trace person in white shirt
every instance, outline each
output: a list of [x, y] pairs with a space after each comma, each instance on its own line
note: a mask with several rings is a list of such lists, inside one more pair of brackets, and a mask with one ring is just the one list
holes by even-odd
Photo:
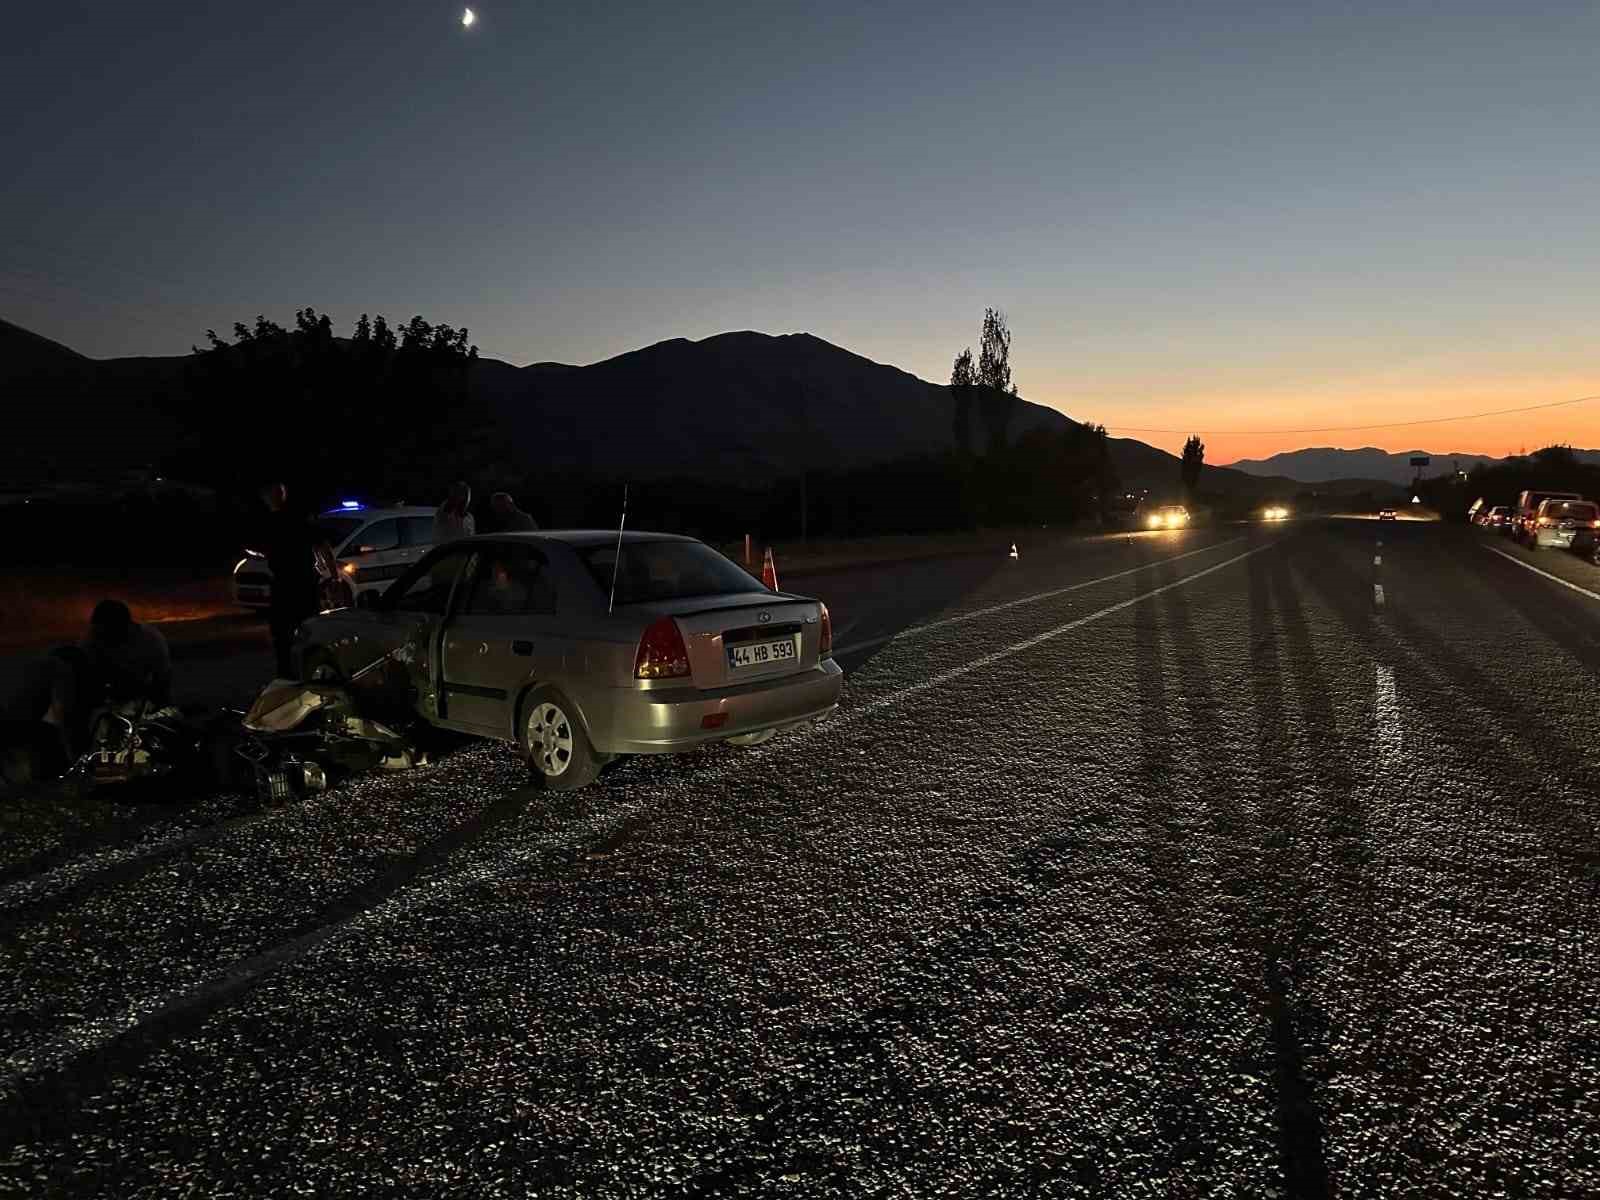
[[462, 480], [453, 485], [447, 498], [437, 509], [434, 516], [432, 536], [433, 544], [437, 546], [475, 534], [475, 521], [470, 511], [472, 492], [470, 486]]

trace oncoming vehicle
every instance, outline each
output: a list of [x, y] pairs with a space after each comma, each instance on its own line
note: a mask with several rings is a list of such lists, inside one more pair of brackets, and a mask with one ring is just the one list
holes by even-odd
[[[338, 573], [335, 591], [357, 606], [371, 603], [390, 584], [413, 565], [431, 547], [434, 509], [423, 507], [368, 508], [352, 501], [318, 515], [313, 522], [325, 535], [334, 552]], [[243, 607], [264, 608], [270, 606], [272, 575], [261, 552], [248, 548], [233, 570], [234, 601]]]
[[1571, 548], [1580, 541], [1585, 544], [1593, 540], [1594, 529], [1600, 526], [1600, 507], [1591, 501], [1564, 499], [1556, 500], [1546, 499], [1539, 504], [1526, 537], [1528, 547], [1535, 550], [1550, 546]]
[[414, 716], [440, 727], [518, 744], [538, 781], [554, 791], [583, 787], [615, 756], [681, 752], [713, 740], [756, 746], [778, 730], [822, 716], [837, 706], [843, 674], [833, 659], [830, 616], [819, 600], [768, 590], [712, 548], [689, 537], [647, 532], [555, 531], [475, 536], [434, 549], [368, 608], [343, 609], [311, 618], [298, 629], [297, 662], [301, 678], [342, 684], [376, 715]]
[[1545, 500], [1581, 500], [1582, 496], [1574, 492], [1562, 492], [1525, 490], [1520, 493], [1511, 515], [1511, 535], [1517, 542], [1526, 542], [1534, 526], [1540, 504]]
[[1189, 521], [1189, 514], [1182, 505], [1166, 505], [1153, 510], [1146, 518], [1147, 527], [1153, 529], [1185, 527]]
[[1287, 519], [1290, 515], [1288, 507], [1280, 505], [1269, 505], [1264, 509], [1262, 514], [1264, 519], [1268, 521], [1279, 521]]
[[1385, 507], [1379, 510], [1377, 517], [1378, 521], [1393, 521], [1397, 520], [1397, 509]]

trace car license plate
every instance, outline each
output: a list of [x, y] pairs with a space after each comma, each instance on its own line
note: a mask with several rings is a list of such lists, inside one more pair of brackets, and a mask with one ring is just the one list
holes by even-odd
[[726, 647], [730, 669], [737, 670], [766, 666], [798, 658], [798, 634], [777, 640], [743, 643]]

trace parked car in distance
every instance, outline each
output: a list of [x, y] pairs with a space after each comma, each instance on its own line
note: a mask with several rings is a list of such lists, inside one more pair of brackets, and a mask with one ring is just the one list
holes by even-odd
[[[326, 536], [337, 562], [339, 588], [351, 604], [367, 605], [432, 547], [433, 509], [424, 507], [367, 507], [355, 502], [348, 502], [318, 515], [313, 522]], [[265, 608], [271, 604], [271, 573], [261, 552], [249, 548], [233, 569], [232, 587], [235, 602], [243, 607]]]
[[1600, 523], [1600, 506], [1587, 500], [1559, 499], [1545, 499], [1537, 508], [1526, 541], [1529, 548], [1537, 550], [1546, 547], [1572, 548], [1580, 538], [1585, 546], [1593, 540], [1593, 532]]
[[1520, 493], [1511, 515], [1511, 535], [1514, 540], [1523, 543], [1527, 541], [1534, 526], [1539, 505], [1545, 500], [1581, 500], [1582, 496], [1574, 492], [1565, 492], [1525, 490]]
[[691, 538], [659, 533], [602, 531], [555, 531], [477, 536], [436, 547], [369, 606], [324, 613], [300, 625], [295, 655], [301, 679], [342, 682], [375, 713], [415, 716], [435, 726], [514, 743], [530, 761], [536, 781], [555, 791], [583, 787], [616, 755], [677, 753], [714, 740], [749, 746], [833, 710], [842, 691], [842, 672], [834, 660], [828, 609], [815, 599], [769, 590], [716, 550]]
[[1494, 529], [1503, 529], [1508, 522], [1510, 513], [1510, 506], [1498, 505], [1486, 509], [1479, 513], [1476, 519], [1477, 523], [1483, 527]]

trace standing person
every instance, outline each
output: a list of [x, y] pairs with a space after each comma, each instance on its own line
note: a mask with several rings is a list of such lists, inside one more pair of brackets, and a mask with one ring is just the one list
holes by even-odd
[[284, 483], [274, 482], [262, 489], [261, 497], [268, 510], [263, 536], [267, 564], [273, 578], [269, 614], [278, 678], [294, 679], [292, 656], [294, 632], [299, 623], [318, 611], [319, 587], [316, 563], [325, 550], [322, 537], [307, 520], [292, 513], [287, 506], [288, 493]]
[[537, 531], [539, 526], [532, 516], [519, 508], [512, 496], [504, 492], [497, 492], [491, 497], [490, 506], [495, 518], [496, 532], [530, 532]]
[[470, 510], [472, 494], [470, 486], [465, 481], [459, 481], [453, 485], [445, 501], [437, 508], [433, 522], [432, 541], [435, 546], [473, 535], [475, 531], [475, 522]]

